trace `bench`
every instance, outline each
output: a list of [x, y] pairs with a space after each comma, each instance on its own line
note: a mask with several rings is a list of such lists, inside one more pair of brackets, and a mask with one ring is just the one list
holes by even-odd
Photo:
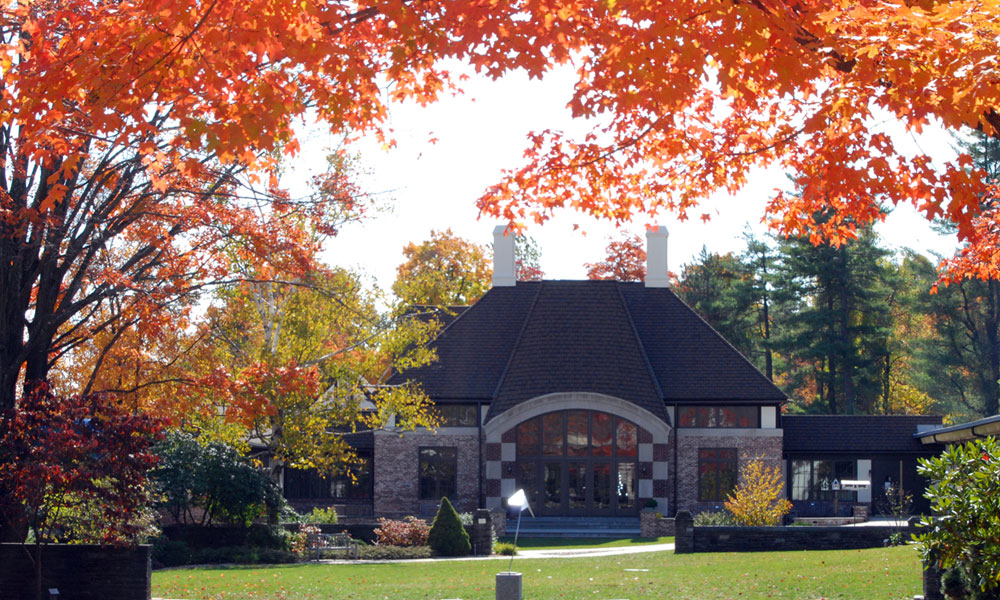
[[358, 559], [359, 556], [358, 545], [356, 541], [352, 539], [348, 533], [345, 532], [341, 533], [327, 534], [321, 533], [311, 534], [307, 537], [310, 557], [313, 561], [324, 557], [324, 554], [328, 551], [344, 551], [345, 558]]

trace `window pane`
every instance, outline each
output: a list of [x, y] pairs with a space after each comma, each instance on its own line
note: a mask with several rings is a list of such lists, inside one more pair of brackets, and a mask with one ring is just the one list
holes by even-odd
[[569, 456], [586, 456], [588, 449], [588, 413], [585, 411], [569, 411], [567, 414], [567, 452]]
[[439, 405], [436, 407], [442, 418], [442, 426], [455, 427], [472, 427], [477, 426], [477, 406], [473, 404], [457, 404], [453, 405]]
[[542, 454], [548, 456], [559, 456], [563, 454], [564, 439], [563, 416], [562, 412], [543, 414], [542, 421], [542, 433], [543, 437]]
[[561, 463], [546, 463], [544, 466], [544, 505], [548, 508], [558, 508], [561, 504], [561, 488], [562, 482]]
[[424, 500], [438, 500], [443, 496], [454, 498], [456, 489], [457, 473], [457, 449], [448, 447], [439, 447], [435, 448], [421, 448], [419, 452], [419, 499]]
[[724, 501], [735, 487], [737, 472], [736, 449], [699, 449], [699, 501]]
[[570, 509], [581, 509], [586, 507], [586, 487], [587, 467], [586, 463], [568, 463], [568, 504]]
[[536, 456], [539, 452], [539, 436], [538, 434], [539, 420], [536, 417], [519, 425], [517, 429], [517, 456]]
[[612, 418], [610, 414], [596, 412], [592, 414], [592, 435], [591, 450], [593, 456], [611, 456], [613, 441]]
[[678, 426], [681, 427], [697, 427], [696, 421], [697, 415], [695, 407], [685, 406], [679, 407]]
[[613, 481], [611, 475], [611, 467], [610, 463], [599, 463], [593, 465], [594, 489], [593, 509], [605, 509], [609, 507], [611, 498]]
[[617, 468], [618, 474], [617, 488], [618, 500], [618, 509], [634, 508], [636, 500], [636, 476], [635, 469], [636, 465], [633, 461], [626, 463], [619, 463]]
[[812, 462], [805, 460], [792, 460], [792, 500], [810, 500], [811, 478], [811, 470]]
[[631, 457], [637, 455], [637, 429], [636, 425], [618, 418], [617, 423], [617, 455], [623, 457]]
[[530, 505], [537, 506], [538, 497], [537, 474], [537, 463], [533, 462], [520, 462], [517, 464], [516, 481], [516, 488], [524, 490]]

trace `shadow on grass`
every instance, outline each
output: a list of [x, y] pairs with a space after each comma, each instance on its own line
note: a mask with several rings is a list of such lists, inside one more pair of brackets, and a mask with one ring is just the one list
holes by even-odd
[[[523, 535], [518, 537], [517, 544], [519, 549], [566, 548], [601, 548], [670, 543], [674, 543], [674, 537], [660, 537], [656, 538], [642, 537], [636, 537], [624, 539], [591, 538], [555, 537], [528, 537]], [[500, 542], [513, 543], [514, 536], [504, 536], [499, 538]]]

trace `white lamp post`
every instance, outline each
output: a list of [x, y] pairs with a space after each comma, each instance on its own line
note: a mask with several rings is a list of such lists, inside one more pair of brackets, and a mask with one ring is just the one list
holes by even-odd
[[[522, 584], [521, 573], [515, 573], [511, 571], [513, 557], [512, 553], [507, 572], [496, 574], [496, 600], [522, 600]], [[508, 509], [517, 510], [518, 518], [515, 530], [514, 547], [515, 553], [518, 538], [521, 513], [526, 509], [533, 515], [523, 489], [518, 489], [508, 500]]]

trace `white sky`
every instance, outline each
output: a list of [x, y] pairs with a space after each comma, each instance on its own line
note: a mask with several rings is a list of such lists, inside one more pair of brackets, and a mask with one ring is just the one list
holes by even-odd
[[[499, 181], [501, 169], [521, 166], [528, 131], [549, 128], [580, 132], [565, 106], [572, 90], [573, 72], [565, 70], [548, 75], [544, 81], [529, 81], [525, 74], [513, 74], [496, 83], [475, 78], [465, 83], [466, 95], [445, 99], [427, 107], [395, 104], [391, 108], [391, 121], [398, 147], [385, 151], [372, 139], [357, 144], [363, 166], [371, 172], [362, 183], [368, 192], [383, 193], [392, 211], [374, 215], [360, 224], [347, 227], [327, 247], [328, 263], [365, 270], [385, 291], [391, 287], [404, 245], [429, 239], [431, 230], [451, 229], [460, 236], [480, 244], [491, 244], [495, 221], [479, 219], [475, 201], [488, 186]], [[674, 273], [693, 260], [703, 245], [713, 252], [741, 251], [744, 246], [741, 234], [749, 224], [759, 235], [767, 229], [760, 223], [766, 202], [775, 187], [787, 185], [785, 175], [776, 171], [760, 172], [736, 197], [720, 196], [693, 214], [710, 213], [713, 218], [706, 224], [695, 218], [682, 223], [669, 214], [656, 220], [670, 230], [668, 266]], [[529, 224], [527, 233], [536, 239], [541, 249], [541, 267], [547, 279], [585, 279], [584, 263], [602, 260], [609, 235], [618, 237], [613, 226], [567, 210], [541, 226]], [[950, 255], [956, 246], [955, 238], [935, 234], [921, 216], [908, 206], [900, 206], [878, 229], [886, 246]], [[323, 167], [322, 156], [338, 142], [322, 132], [311, 131], [303, 142], [303, 150], [284, 180], [293, 190]], [[895, 134], [898, 143], [928, 151], [941, 160], [951, 159], [950, 136], [936, 129], [917, 139], [890, 122], [883, 127]], [[648, 220], [643, 218], [626, 228], [642, 235]]]

